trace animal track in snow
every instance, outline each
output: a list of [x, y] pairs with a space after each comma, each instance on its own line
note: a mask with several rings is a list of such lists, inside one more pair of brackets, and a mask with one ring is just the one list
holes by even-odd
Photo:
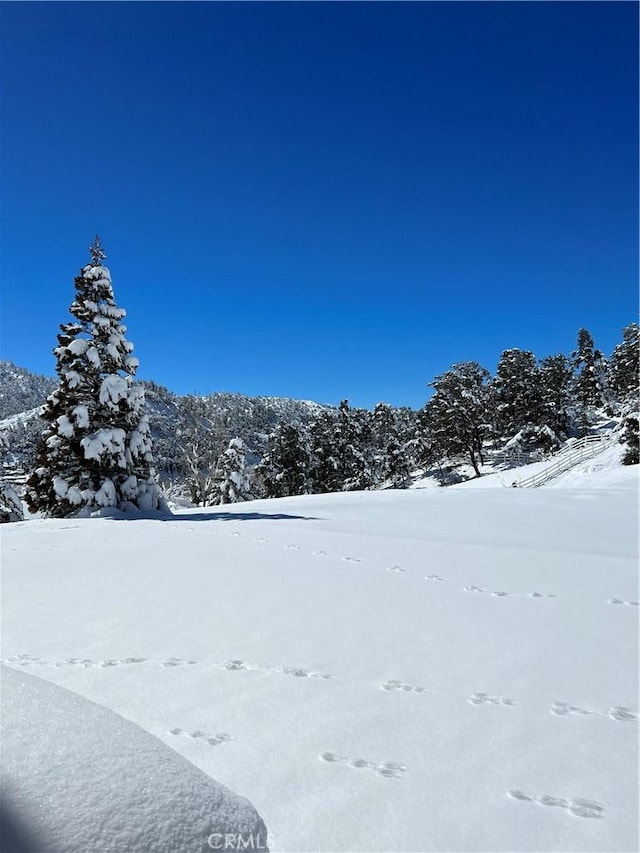
[[432, 575], [427, 575], [426, 574], [425, 579], [433, 581], [443, 581], [444, 579], [440, 576], [436, 574], [430, 574]]
[[627, 708], [620, 706], [614, 706], [605, 711], [592, 710], [570, 705], [564, 702], [555, 702], [551, 709], [551, 713], [558, 716], [578, 715], [579, 716], [595, 716], [608, 717], [615, 721], [625, 721], [638, 722], [638, 715]]
[[318, 551], [313, 552], [313, 556], [327, 556], [327, 552], [322, 550], [318, 550]]
[[363, 768], [372, 770], [378, 774], [387, 778], [398, 778], [406, 771], [406, 767], [396, 762], [383, 762], [378, 764], [361, 759], [350, 759], [346, 757], [339, 756], [331, 752], [325, 752], [319, 757], [324, 761], [330, 763], [338, 763], [345, 764], [354, 768]]
[[241, 660], [234, 659], [220, 664], [214, 664], [218, 667], [230, 671], [249, 671], [285, 675], [297, 678], [311, 678], [327, 680], [334, 678], [331, 674], [313, 671], [297, 667], [284, 666], [280, 667], [261, 667], [249, 664]]
[[393, 691], [397, 690], [405, 692], [422, 693], [427, 692], [426, 688], [403, 683], [397, 680], [389, 680], [380, 686], [382, 690], [389, 691]]
[[224, 663], [218, 664], [216, 665], [223, 669], [230, 671], [246, 671], [255, 669], [241, 660], [231, 660]]
[[407, 571], [408, 570], [404, 568], [397, 565], [395, 565], [388, 567], [387, 571], [391, 571], [399, 573], [403, 573]]
[[[503, 591], [494, 591], [473, 585], [464, 587], [464, 591], [483, 594], [490, 594], [491, 596], [500, 598], [507, 597], [523, 597], [523, 594]], [[534, 592], [526, 594], [527, 597], [535, 599], [550, 598], [558, 598], [555, 594]]]
[[282, 674], [298, 678], [313, 678], [326, 680], [334, 678], [331, 674], [311, 671], [299, 668], [291, 667], [275, 667], [266, 671], [278, 674]]
[[96, 660], [85, 658], [70, 657], [60, 661], [56, 661], [52, 662], [26, 654], [22, 654], [7, 658], [4, 662], [15, 665], [26, 666], [38, 665], [53, 666], [57, 668], [72, 667], [93, 668], [91, 667], [111, 668], [124, 665], [138, 664], [150, 662], [147, 658], [141, 657], [129, 657], [122, 659], [114, 659]]
[[493, 697], [481, 692], [476, 692], [471, 695], [468, 700], [472, 704], [476, 705], [487, 704], [498, 705], [513, 706], [517, 704], [515, 700], [502, 697]]
[[162, 662], [162, 667], [175, 667], [187, 665], [193, 665], [197, 664], [197, 661], [190, 659], [186, 660], [177, 658], [169, 658]]
[[5, 659], [3, 662], [21, 666], [30, 666], [40, 664], [47, 664], [47, 661], [37, 657], [32, 656], [28, 654], [19, 654]]
[[508, 792], [508, 796], [513, 799], [524, 801], [533, 802], [543, 806], [558, 807], [565, 809], [574, 816], [586, 818], [594, 818], [599, 819], [605, 817], [605, 806], [597, 802], [582, 798], [572, 798], [566, 799], [545, 794], [538, 796], [531, 795], [519, 790], [513, 790]]
[[221, 733], [214, 735], [209, 735], [200, 730], [189, 732], [179, 727], [176, 727], [169, 730], [169, 733], [175, 736], [185, 736], [194, 739], [198, 739], [202, 740], [211, 746], [216, 746], [229, 741], [233, 740], [232, 736], [225, 733]]
[[633, 600], [623, 600], [616, 598], [610, 599], [608, 603], [615, 605], [638, 606], [640, 602]]
[[342, 557], [343, 561], [350, 562], [361, 563], [362, 561], [361, 559], [350, 556], [344, 556], [346, 557]]
[[270, 541], [263, 537], [254, 537], [254, 541], [261, 543], [268, 543], [266, 542]]
[[288, 544], [284, 546], [286, 549], [300, 551], [300, 546], [299, 546], [292, 544]]

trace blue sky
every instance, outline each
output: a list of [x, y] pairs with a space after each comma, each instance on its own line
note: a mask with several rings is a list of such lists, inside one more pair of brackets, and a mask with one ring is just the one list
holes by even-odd
[[224, 390], [371, 406], [379, 400], [420, 407], [428, 396], [427, 382], [457, 361], [477, 360], [493, 371], [503, 348], [530, 348], [539, 356], [573, 349], [578, 328], [585, 325], [606, 353], [619, 341], [621, 327], [636, 319], [638, 265], [637, 4], [608, 2], [424, 3], [53, 3], [2, 3], [2, 357], [39, 372], [53, 374], [55, 336], [73, 297], [73, 281], [96, 231], [103, 237], [118, 304], [127, 309], [129, 334], [141, 363], [140, 373], [182, 393]]

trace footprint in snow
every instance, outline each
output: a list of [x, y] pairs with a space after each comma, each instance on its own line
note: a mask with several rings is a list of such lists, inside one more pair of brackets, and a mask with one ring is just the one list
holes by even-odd
[[311, 671], [295, 667], [275, 667], [268, 671], [277, 674], [282, 674], [297, 678], [313, 678], [326, 680], [334, 678], [331, 674]]
[[108, 659], [97, 661], [86, 658], [82, 659], [78, 658], [68, 658], [54, 663], [55, 667], [79, 666], [85, 668], [98, 667], [107, 668], [111, 668], [123, 665], [140, 664], [148, 661], [142, 657], [129, 657], [124, 659]]
[[317, 551], [313, 552], [313, 556], [327, 556], [327, 552], [322, 550]]
[[234, 659], [221, 664], [219, 666], [224, 669], [228, 671], [246, 671], [253, 668], [241, 660]]
[[386, 778], [398, 778], [406, 771], [406, 767], [398, 762], [383, 762], [378, 764], [358, 758], [352, 759], [337, 755], [331, 752], [325, 752], [320, 756], [321, 760], [330, 763], [340, 763], [358, 769], [362, 768], [369, 769]]
[[[511, 597], [523, 597], [518, 593], [514, 593], [500, 590], [494, 591], [474, 585], [469, 585], [464, 587], [464, 591], [476, 593], [487, 593], [494, 597], [500, 598]], [[543, 599], [556, 598], [556, 594], [548, 594], [536, 592], [528, 593], [528, 597], [534, 599]]]
[[520, 790], [513, 790], [508, 792], [508, 797], [521, 801], [532, 802], [541, 805], [551, 807], [558, 807], [566, 810], [570, 814], [577, 817], [600, 819], [605, 817], [605, 806], [597, 802], [582, 798], [570, 798], [566, 799], [545, 794], [538, 796], [528, 794]]
[[267, 538], [260, 537], [256, 537], [255, 536], [254, 541], [261, 543], [266, 543], [270, 540], [265, 539]]
[[391, 571], [399, 573], [403, 573], [407, 571], [408, 570], [404, 568], [397, 565], [393, 565], [393, 566], [388, 567], [388, 571]]
[[300, 551], [300, 546], [294, 545], [292, 544], [288, 544], [284, 546], [286, 549]]
[[610, 599], [608, 603], [615, 605], [638, 606], [640, 602], [633, 600], [623, 600], [616, 598]]
[[425, 576], [425, 579], [432, 581], [443, 581], [444, 579], [440, 576], [436, 574], [433, 574]]
[[487, 704], [495, 705], [514, 706], [517, 704], [515, 700], [502, 697], [493, 697], [481, 692], [476, 692], [471, 695], [468, 700], [472, 704], [476, 705]]
[[552, 707], [550, 712], [557, 716], [567, 716], [571, 715], [584, 716], [596, 716], [607, 717], [615, 721], [634, 722], [638, 722], [638, 715], [626, 707], [618, 706], [612, 707], [605, 711], [592, 710], [570, 705], [564, 702], [555, 702]]
[[389, 680], [380, 686], [382, 690], [389, 691], [397, 691], [419, 693], [423, 693], [428, 692], [426, 688], [403, 683], [398, 680]]
[[216, 746], [229, 741], [233, 740], [232, 736], [225, 733], [221, 733], [214, 735], [209, 735], [203, 731], [199, 730], [189, 732], [179, 727], [176, 727], [169, 730], [169, 733], [175, 736], [185, 736], [194, 739], [202, 740], [211, 746]]
[[185, 660], [177, 658], [170, 658], [162, 662], [162, 667], [175, 667], [187, 665], [193, 665], [197, 664], [197, 661], [191, 659]]
[[298, 667], [283, 666], [281, 667], [260, 667], [252, 665], [238, 659], [234, 659], [221, 664], [216, 664], [218, 667], [228, 671], [248, 671], [284, 675], [296, 678], [307, 678], [328, 680], [334, 677], [330, 674], [308, 670]]
[[349, 556], [345, 556], [344, 558], [343, 556], [343, 561], [359, 563], [363, 562], [362, 561], [361, 559]]
[[45, 664], [48, 662], [40, 658], [32, 656], [28, 654], [19, 654], [5, 659], [1, 662], [22, 666], [30, 666], [40, 664]]

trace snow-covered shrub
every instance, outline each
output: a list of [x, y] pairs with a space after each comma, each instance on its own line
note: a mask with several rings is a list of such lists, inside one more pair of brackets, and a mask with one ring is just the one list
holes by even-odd
[[544, 454], [552, 453], [558, 450], [561, 444], [560, 438], [556, 434], [548, 425], [540, 425], [528, 424], [507, 442], [505, 446], [505, 450], [511, 450], [532, 453], [538, 451]]
[[0, 523], [4, 523], [20, 521], [24, 521], [24, 514], [22, 502], [14, 488], [9, 483], [0, 483]]

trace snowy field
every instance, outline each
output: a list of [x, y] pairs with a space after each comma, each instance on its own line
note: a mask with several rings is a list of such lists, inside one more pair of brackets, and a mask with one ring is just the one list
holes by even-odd
[[266, 824], [272, 851], [637, 851], [638, 842], [637, 468], [620, 468], [602, 454], [541, 489], [490, 488], [490, 477], [466, 487], [299, 497], [183, 512], [170, 520], [39, 520], [5, 526], [2, 532], [3, 663], [66, 688], [132, 721], [222, 784], [249, 800]]

